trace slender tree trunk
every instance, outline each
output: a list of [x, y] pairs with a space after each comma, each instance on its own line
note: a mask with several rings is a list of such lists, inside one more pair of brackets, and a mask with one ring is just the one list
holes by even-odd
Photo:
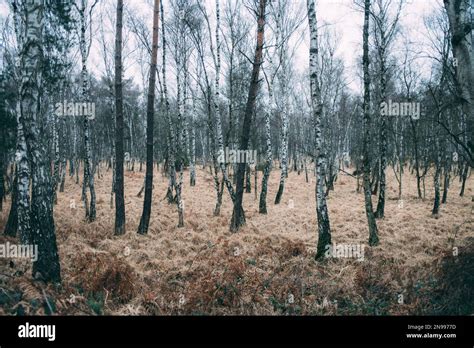
[[268, 93], [269, 93], [269, 108], [271, 109], [265, 111], [265, 130], [266, 152], [266, 157], [262, 181], [262, 185], [259, 204], [259, 214], [267, 214], [267, 208], [266, 201], [268, 182], [272, 166], [272, 156], [271, 133], [271, 113], [274, 109], [273, 91], [270, 85]]
[[[162, 64], [163, 84], [163, 90], [165, 102], [165, 110], [166, 118], [168, 125], [168, 135], [167, 139], [168, 157], [168, 186], [166, 196], [167, 200], [169, 204], [173, 203], [175, 200], [173, 196], [173, 190], [176, 186], [175, 149], [175, 141], [173, 125], [171, 117], [167, 89], [166, 64]], [[162, 33], [162, 58], [163, 62], [166, 62], [166, 44], [167, 46], [164, 18], [163, 3], [161, 0], [160, 4]]]
[[76, 182], [77, 186], [79, 183], [79, 173], [80, 165], [80, 161], [81, 160], [77, 159], [75, 161], [75, 168]]
[[274, 204], [279, 204], [284, 191], [285, 179], [288, 175], [288, 126], [289, 128], [288, 121], [288, 115], [286, 114], [286, 110], [282, 110], [282, 119], [283, 125], [282, 123], [281, 144], [280, 161], [281, 168], [279, 188], [276, 195]]
[[[115, 235], [121, 235], [125, 233], [125, 213], [124, 190], [124, 166], [123, 162], [124, 158], [124, 124], [123, 107], [122, 84], [122, 29], [123, 7], [123, 0], [117, 0], [116, 19], [115, 61], [115, 91], [116, 105], [115, 109], [116, 113], [115, 132], [115, 155], [116, 159], [115, 168], [115, 183], [114, 187], [115, 191]], [[154, 69], [157, 68], [153, 66], [150, 68]]]
[[415, 167], [417, 183], [417, 188], [418, 198], [422, 200], [422, 195], [420, 182], [421, 180], [420, 171], [419, 156], [418, 143], [417, 132], [416, 134], [417, 125], [414, 123], [417, 122], [410, 117], [410, 122], [413, 135], [414, 154], [415, 158]]
[[[379, 184], [379, 194], [377, 206], [375, 214], [375, 218], [383, 218], [384, 216], [385, 201], [386, 185], [386, 178], [387, 156], [386, 154], [387, 150], [386, 120], [386, 115], [380, 115], [380, 161]], [[385, 64], [385, 54], [382, 46], [382, 50], [380, 62], [381, 65], [380, 70], [380, 76], [381, 100], [385, 103], [386, 93], [386, 73]], [[382, 45], [386, 45], [383, 42]]]
[[4, 234], [11, 237], [15, 237], [17, 233], [18, 229], [18, 191], [19, 193], [18, 186], [18, 176], [17, 172], [13, 173], [14, 177], [13, 185], [11, 193], [11, 203], [10, 210], [7, 222], [4, 230]]
[[196, 144], [195, 146], [196, 140], [195, 128], [196, 106], [196, 102], [194, 98], [193, 99], [193, 108], [191, 122], [191, 151], [190, 160], [191, 158], [190, 167], [190, 186], [195, 186], [196, 182], [196, 172], [195, 168], [196, 164]]
[[449, 187], [450, 177], [450, 173], [447, 171], [445, 171], [444, 176], [443, 189], [443, 193], [441, 202], [442, 204], [446, 204], [447, 202], [447, 196]]
[[469, 168], [469, 164], [465, 162], [461, 177], [461, 188], [459, 196], [463, 197], [464, 196], [465, 186], [468, 174]]
[[255, 162], [254, 171], [254, 198], [256, 201], [258, 196], [257, 189], [258, 173], [257, 166]]
[[451, 170], [450, 157], [449, 155], [446, 155], [446, 161], [444, 169], [444, 176], [443, 189], [443, 193], [441, 203], [446, 205], [448, 192], [450, 181], [450, 174]]
[[[213, 100], [215, 114], [217, 139], [218, 151], [220, 155], [224, 155], [224, 145], [222, 131], [222, 123], [220, 109], [219, 105], [220, 99], [220, 34], [220, 13], [219, 0], [216, 0], [216, 29], [215, 33], [216, 41], [216, 65], [215, 88], [215, 96]], [[219, 161], [219, 165], [221, 170], [223, 179], [226, 186], [233, 202], [234, 202], [235, 198], [235, 193], [231, 181], [229, 180], [225, 161]]]
[[435, 162], [435, 166], [434, 185], [435, 194], [432, 213], [433, 216], [437, 216], [439, 214], [440, 198], [440, 181], [439, 183], [441, 168], [441, 154], [439, 140], [437, 137], [436, 142], [436, 146], [437, 158]]
[[[143, 234], [147, 234], [151, 211], [152, 192], [153, 186], [153, 144], [154, 122], [154, 108], [155, 90], [156, 68], [157, 62], [159, 18], [160, 10], [160, 0], [154, 0], [153, 26], [152, 49], [151, 58], [151, 62], [149, 74], [149, 79], [147, 105], [147, 117], [146, 142], [147, 146], [146, 157], [145, 192], [143, 211], [138, 229], [138, 233]], [[165, 61], [163, 62], [163, 68], [164, 70]]]
[[[0, 147], [1, 151], [0, 156], [0, 212], [3, 211], [3, 203], [6, 198], [5, 183], [5, 176], [7, 179], [8, 184], [8, 166], [7, 151], [5, 151], [7, 147], [6, 141], [7, 137], [7, 131], [5, 126], [4, 128], [0, 129]], [[0, 107], [3, 111], [6, 107], [6, 100], [0, 100]], [[2, 82], [2, 88], [3, 86], [3, 80]]]
[[[265, 15], [266, 0], [260, 0], [259, 4], [257, 20], [258, 21], [257, 34], [257, 41], [249, 90], [245, 111], [240, 140], [240, 150], [247, 150], [250, 136], [250, 128], [252, 119], [252, 115], [254, 111], [258, 88], [260, 66], [262, 62], [262, 57], [264, 37]], [[236, 193], [234, 202], [233, 213], [230, 228], [231, 232], [237, 232], [239, 228], [245, 224], [245, 214], [242, 206], [243, 198], [245, 163], [239, 163], [236, 178]]]
[[[18, 217], [18, 232], [21, 242], [25, 244], [31, 242], [31, 233], [30, 198], [30, 165], [27, 153], [27, 144], [25, 139], [24, 128], [23, 124], [20, 119], [23, 111], [21, 108], [21, 101], [19, 101], [17, 105], [17, 145], [15, 157], [16, 157], [16, 173], [15, 173], [18, 196], [16, 201], [17, 201], [16, 213]], [[21, 95], [21, 89], [20, 91], [20, 97]]]
[[202, 154], [202, 169], [204, 170], [206, 166], [206, 146], [205, 141], [202, 134], [202, 131], [199, 131], [200, 140], [201, 144]]
[[321, 91], [319, 83], [319, 77], [318, 35], [316, 11], [314, 0], [307, 0], [307, 10], [310, 34], [310, 48], [309, 55], [310, 61], [309, 65], [310, 73], [310, 82], [312, 114], [314, 124], [315, 138], [316, 177], [315, 200], [316, 198], [316, 209], [318, 225], [318, 242], [317, 246], [316, 259], [321, 259], [325, 254], [327, 246], [331, 245], [331, 238], [330, 225], [325, 193], [324, 184], [326, 161], [326, 157], [322, 147], [321, 119], [322, 115], [322, 110]]
[[247, 193], [251, 193], [251, 169], [249, 164], [247, 162], [246, 167], [246, 177], [245, 192]]
[[365, 0], [364, 13], [363, 40], [363, 53], [364, 87], [364, 98], [363, 102], [364, 122], [363, 155], [363, 183], [365, 202], [365, 207], [369, 230], [369, 245], [373, 246], [378, 244], [379, 240], [377, 227], [373, 210], [372, 203], [370, 181], [370, 170], [369, 147], [371, 122], [370, 109], [370, 85], [369, 62], [369, 50], [368, 46], [369, 36], [369, 24], [370, 4], [370, 0]]
[[[63, 147], [62, 154], [61, 171], [61, 175], [59, 192], [64, 192], [65, 182], [67, 167], [67, 162], [65, 150], [65, 147]], [[63, 118], [61, 124], [62, 122], [62, 126], [63, 132], [64, 133], [66, 129], [65, 124], [65, 119]]]
[[309, 183], [309, 177], [307, 167], [306, 159], [305, 157], [303, 161], [304, 165], [305, 175], [305, 179], [306, 183]]
[[54, 154], [53, 177], [53, 200], [54, 204], [57, 204], [57, 191], [59, 180], [59, 167], [60, 163], [59, 142], [59, 137], [58, 122], [56, 114], [52, 112], [51, 118], [52, 116], [52, 121], [53, 143]]
[[[115, 138], [114, 140], [112, 135], [111, 138], [111, 148], [112, 146], [110, 157], [110, 164], [109, 166], [112, 170], [112, 179], [110, 195], [110, 208], [112, 209], [114, 206], [114, 195], [115, 191], [116, 175], [116, 157]], [[110, 109], [110, 111], [112, 115], [116, 113], [113, 103], [112, 99], [107, 99], [110, 101], [108, 102]], [[116, 118], [113, 118], [112, 133], [115, 131], [116, 127]]]
[[177, 141], [178, 153], [176, 164], [177, 168], [176, 168], [179, 173], [177, 183], [175, 188], [176, 192], [176, 200], [178, 211], [178, 227], [184, 227], [184, 207], [182, 199], [183, 172], [186, 153], [185, 146], [185, 142], [183, 138], [183, 130], [185, 127], [183, 123], [184, 115], [184, 105], [185, 101], [182, 97], [182, 90], [183, 90], [181, 77], [181, 73], [184, 69], [185, 62], [183, 57], [181, 56], [182, 52], [181, 53], [177, 47], [176, 53], [178, 70], [177, 73], [177, 97], [178, 119]]
[[[94, 176], [92, 170], [92, 158], [90, 134], [90, 119], [85, 115], [83, 124], [84, 128], [84, 176], [83, 191], [86, 215], [90, 223], [96, 219], [96, 197], [94, 185]], [[82, 69], [81, 73], [82, 85], [82, 96], [83, 102], [87, 102], [88, 96], [88, 83], [87, 68], [86, 64], [88, 55], [85, 38], [86, 28], [86, 4], [85, 0], [81, 0], [81, 11], [80, 15], [81, 19], [80, 47], [82, 62]], [[89, 208], [87, 193], [87, 187], [90, 191], [90, 206]]]

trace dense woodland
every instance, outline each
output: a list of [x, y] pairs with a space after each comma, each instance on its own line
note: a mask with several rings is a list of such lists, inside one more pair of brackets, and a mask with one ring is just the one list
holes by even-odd
[[[12, 297], [20, 279], [43, 291], [38, 295], [47, 312], [67, 312], [60, 299], [84, 295], [87, 313], [135, 313], [102, 308], [108, 300], [89, 294], [85, 283], [103, 279], [96, 274], [82, 280], [82, 288], [74, 291], [75, 277], [88, 272], [66, 252], [72, 210], [82, 237], [99, 252], [91, 257], [85, 249], [72, 252], [94, 269], [109, 263], [118, 266], [99, 287], [123, 304], [140, 294], [146, 314], [173, 313], [295, 314], [319, 313], [304, 302], [306, 291], [320, 298], [338, 299], [342, 313], [427, 313], [415, 306], [397, 312], [367, 298], [363, 309], [348, 306], [337, 292], [290, 289], [296, 273], [284, 265], [290, 258], [303, 257], [305, 266], [324, 274], [335, 267], [327, 258], [327, 246], [346, 242], [338, 233], [353, 225], [344, 210], [333, 213], [338, 206], [353, 206], [360, 217], [356, 242], [366, 245], [366, 256], [383, 257], [385, 248], [407, 245], [426, 221], [441, 226], [442, 247], [411, 249], [410, 256], [427, 253], [443, 259], [442, 269], [456, 278], [459, 291], [456, 304], [435, 306], [431, 312], [472, 314], [474, 246], [472, 232], [474, 142], [474, 75], [473, 6], [471, 0], [434, 0], [429, 14], [419, 14], [426, 33], [418, 42], [409, 26], [403, 25], [402, 18], [419, 0], [348, 0], [344, 2], [360, 26], [360, 44], [350, 65], [341, 55], [341, 35], [331, 23], [320, 21], [323, 0], [157, 0], [140, 2], [117, 0], [7, 0], [1, 5], [0, 198], [2, 241], [38, 245], [38, 257], [26, 271], [9, 276], [4, 285]], [[261, 265], [257, 256], [230, 269], [242, 275], [227, 280], [227, 268], [215, 281], [213, 272], [192, 272], [178, 292], [168, 279], [151, 295], [136, 284], [147, 278], [100, 243], [117, 243], [133, 250], [170, 230], [170, 243], [189, 232], [199, 239], [200, 224], [222, 223], [218, 234], [233, 258], [257, 240], [246, 241], [258, 218], [259, 228], [272, 238], [272, 221], [287, 219], [280, 211], [290, 203], [310, 207], [303, 220], [293, 220], [282, 242], [266, 244], [287, 272], [276, 285], [270, 269], [258, 289], [274, 289], [263, 301], [270, 301], [273, 312], [248, 309], [257, 299], [244, 300], [241, 278], [251, 284], [256, 275], [248, 275], [245, 267]], [[364, 262], [355, 265], [363, 293], [392, 293], [396, 303], [398, 291], [379, 288], [375, 279], [391, 269], [378, 258], [379, 273], [372, 274]], [[227, 252], [211, 251], [208, 259], [199, 261], [215, 270], [227, 263]], [[166, 291], [177, 293], [175, 308], [157, 301]], [[151, 259], [164, 257], [173, 244], [160, 243], [156, 250], [164, 254], [147, 254]], [[292, 231], [308, 227], [305, 243], [292, 240]], [[406, 239], [394, 241], [387, 236], [392, 229], [407, 231]], [[422, 221], [396, 215], [401, 208], [409, 214], [420, 212]], [[3, 302], [4, 313], [18, 313], [17, 303]], [[460, 249], [457, 267], [443, 263], [453, 261], [453, 246]], [[414, 279], [407, 291], [411, 295], [418, 284]], [[128, 293], [123, 278], [134, 284]], [[427, 241], [436, 239], [427, 228]], [[160, 310], [147, 310], [155, 302]], [[233, 238], [243, 238], [236, 248]], [[200, 255], [197, 251], [187, 270]], [[63, 290], [50, 287], [62, 283]]]

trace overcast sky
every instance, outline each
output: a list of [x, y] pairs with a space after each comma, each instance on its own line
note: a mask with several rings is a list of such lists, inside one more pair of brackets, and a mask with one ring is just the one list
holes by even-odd
[[[330, 28], [336, 33], [339, 39], [336, 54], [343, 59], [346, 70], [346, 78], [351, 89], [355, 91], [360, 91], [360, 70], [357, 63], [362, 53], [362, 34], [363, 14], [354, 4], [354, 0], [317, 0], [317, 15], [319, 26]], [[413, 42], [415, 46], [423, 49], [428, 43], [424, 19], [442, 7], [442, 2], [438, 0], [405, 0], [406, 4], [400, 18], [402, 33], [398, 38], [398, 43], [394, 47], [393, 55], [401, 54], [400, 43], [406, 40]], [[290, 44], [298, 43], [297, 52], [295, 58], [295, 66], [299, 72], [304, 73], [308, 66], [309, 35], [306, 19]], [[97, 30], [99, 20], [109, 22], [106, 26], [109, 30], [108, 37], [109, 42], [108, 49], [113, 49], [114, 44], [113, 37], [113, 24], [115, 14], [113, 10], [116, 2], [112, 0], [100, 0], [100, 6], [94, 19], [94, 26]], [[134, 56], [133, 49], [134, 44], [130, 37], [129, 46], [125, 48], [126, 53], [125, 68], [125, 78], [134, 78], [134, 82], [142, 86], [141, 65]], [[96, 40], [92, 47], [88, 63], [89, 69], [96, 74], [99, 75], [105, 70], [100, 46]], [[152, 12], [151, 0], [124, 0], [125, 6], [130, 6], [136, 11], [145, 15], [151, 28]], [[6, 0], [0, 0], [0, 19], [3, 26], [9, 13], [9, 8]], [[420, 68], [426, 77], [430, 74], [430, 60], [419, 61]], [[205, 0], [211, 19], [214, 18], [215, 0]], [[306, 0], [289, 0], [295, 3], [291, 6], [306, 5]], [[304, 35], [304, 40], [296, 40], [297, 35]], [[98, 18], [99, 12], [110, 18]], [[165, 0], [165, 9], [169, 7], [169, 0]], [[220, 0], [222, 9], [225, 0]]]

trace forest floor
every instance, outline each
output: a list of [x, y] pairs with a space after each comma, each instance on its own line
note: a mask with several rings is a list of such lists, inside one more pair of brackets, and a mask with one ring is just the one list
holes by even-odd
[[[97, 221], [90, 223], [85, 221], [80, 187], [68, 176], [64, 192], [59, 194], [54, 213], [62, 276], [62, 285], [47, 285], [31, 279], [31, 261], [0, 259], [0, 314], [47, 314], [82, 315], [86, 314], [137, 315], [185, 314], [246, 315], [343, 315], [474, 314], [474, 270], [473, 177], [467, 179], [465, 197], [459, 197], [459, 178], [453, 179], [446, 204], [441, 205], [439, 217], [431, 216], [434, 192], [432, 175], [426, 178], [426, 200], [416, 199], [416, 179], [407, 172], [403, 178], [403, 205], [398, 202], [398, 184], [391, 169], [387, 168], [388, 182], [385, 218], [378, 221], [380, 245], [368, 247], [368, 231], [362, 193], [356, 193], [356, 181], [353, 177], [341, 174], [329, 195], [328, 203], [333, 243], [362, 245], [364, 258], [328, 258], [323, 263], [314, 260], [317, 235], [314, 188], [314, 177], [306, 184], [304, 173], [289, 172], [281, 204], [273, 205], [279, 181], [279, 169], [272, 170], [268, 195], [268, 215], [261, 215], [253, 192], [244, 194], [244, 207], [248, 224], [237, 233], [228, 232], [232, 208], [230, 198], [225, 191], [221, 215], [214, 218], [215, 193], [211, 175], [200, 168], [197, 172], [197, 185], [189, 187], [189, 172], [185, 172], [184, 199], [185, 228], [177, 228], [178, 219], [176, 205], [168, 205], [164, 199], [168, 180], [155, 170], [152, 212], [148, 236], [136, 234], [144, 199], [136, 196], [143, 182], [144, 172], [125, 171], [126, 235], [113, 236], [115, 210], [110, 205], [111, 171], [102, 170], [102, 177], [95, 180], [97, 196]], [[9, 201], [0, 214], [0, 231], [4, 230], [9, 210]], [[16, 239], [0, 236], [0, 243], [19, 243]], [[259, 171], [258, 186], [260, 191], [261, 175]]]

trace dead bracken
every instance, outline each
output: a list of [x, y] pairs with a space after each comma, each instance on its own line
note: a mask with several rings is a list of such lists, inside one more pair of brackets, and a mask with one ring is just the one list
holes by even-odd
[[[396, 198], [396, 180], [388, 174], [387, 215], [379, 223], [380, 238], [383, 242], [374, 248], [367, 245], [367, 228], [363, 206], [363, 195], [355, 192], [355, 179], [341, 174], [327, 200], [332, 226], [333, 243], [365, 246], [364, 261], [351, 258], [332, 258], [319, 262], [314, 261], [317, 233], [315, 217], [314, 182], [305, 183], [305, 176], [290, 172], [285, 195], [295, 203], [292, 210], [285, 204], [268, 206], [268, 215], [258, 214], [258, 201], [253, 200], [253, 193], [245, 195], [244, 206], [247, 213], [247, 225], [237, 233], [230, 233], [228, 227], [232, 206], [229, 196], [224, 196], [221, 216], [213, 217], [214, 199], [209, 172], [199, 169], [197, 173], [198, 182], [195, 187], [183, 187], [185, 228], [176, 228], [177, 208], [162, 199], [168, 183], [157, 174], [155, 185], [149, 234], [142, 236], [135, 233], [143, 201], [136, 196], [143, 182], [143, 173], [125, 171], [127, 224], [125, 236], [113, 236], [113, 210], [109, 204], [111, 172], [96, 180], [98, 220], [91, 223], [84, 223], [83, 205], [78, 201], [74, 209], [70, 208], [70, 200], [80, 198], [81, 186], [68, 180], [55, 208], [58, 245], [63, 278], [61, 286], [45, 285], [31, 279], [30, 264], [27, 260], [15, 260], [13, 268], [5, 258], [0, 260], [0, 314], [47, 314], [50, 306], [55, 314], [110, 314], [114, 315], [219, 314], [295, 315], [390, 314], [468, 314], [472, 309], [472, 276], [472, 259], [474, 251], [472, 232], [473, 228], [470, 197], [473, 192], [472, 178], [468, 180], [465, 197], [451, 195], [449, 204], [442, 206], [439, 220], [431, 217], [431, 200], [416, 200], [416, 179], [405, 175], [404, 208], [399, 208]], [[269, 194], [273, 196], [278, 188], [279, 174], [276, 170], [270, 177]], [[9, 207], [0, 213], [0, 227], [5, 226]], [[0, 236], [0, 244], [16, 239]], [[453, 180], [452, 191], [458, 190], [458, 182]], [[398, 303], [398, 294], [403, 294], [403, 304]], [[458, 247], [458, 255], [453, 257], [453, 247]], [[432, 197], [429, 188], [426, 197]]]

